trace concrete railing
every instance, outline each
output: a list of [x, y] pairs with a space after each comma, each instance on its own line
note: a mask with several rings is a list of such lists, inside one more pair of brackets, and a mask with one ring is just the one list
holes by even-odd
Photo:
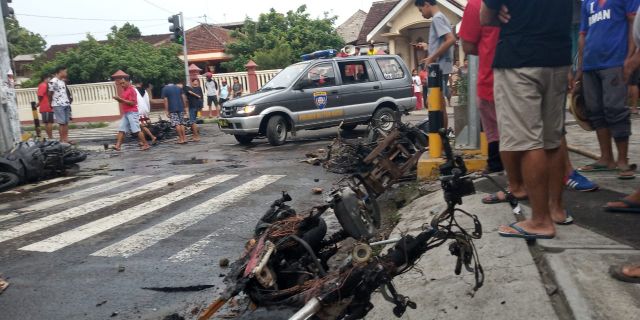
[[[84, 122], [95, 121], [109, 121], [119, 118], [120, 114], [118, 103], [112, 98], [116, 93], [116, 89], [113, 82], [91, 83], [90, 84], [70, 85], [68, 86], [73, 98], [72, 108], [74, 121]], [[18, 106], [19, 118], [22, 123], [27, 123], [33, 120], [31, 109], [31, 101], [37, 101], [37, 88], [30, 88], [28, 89], [17, 89], [16, 91]]]
[[[68, 85], [73, 97], [72, 109], [74, 121], [79, 122], [110, 121], [120, 118], [120, 112], [118, 104], [112, 97], [117, 94], [114, 82], [103, 82], [99, 83], [72, 85]], [[33, 119], [31, 109], [31, 101], [37, 101], [37, 88], [30, 88], [28, 89], [17, 89], [16, 92], [18, 105], [19, 117], [21, 123], [30, 123]], [[231, 85], [234, 78], [238, 78], [244, 89], [245, 94], [249, 94], [249, 81], [247, 72], [214, 74], [212, 78], [220, 84], [224, 78]], [[281, 70], [265, 70], [256, 72], [258, 88], [260, 88], [274, 77]], [[200, 75], [201, 86], [204, 88], [205, 77]]]

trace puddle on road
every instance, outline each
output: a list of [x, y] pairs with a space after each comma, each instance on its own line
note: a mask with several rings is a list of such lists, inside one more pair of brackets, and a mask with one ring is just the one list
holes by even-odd
[[209, 159], [192, 159], [188, 160], [175, 160], [170, 163], [173, 165], [189, 165], [200, 164], [204, 164], [212, 162], [214, 162]]

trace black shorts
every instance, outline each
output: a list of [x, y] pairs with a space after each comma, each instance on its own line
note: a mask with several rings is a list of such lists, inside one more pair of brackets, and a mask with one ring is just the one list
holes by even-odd
[[640, 84], [640, 69], [635, 69], [637, 70], [633, 72], [629, 79], [629, 85], [636, 85], [636, 86]]
[[212, 102], [215, 106], [219, 105], [218, 97], [216, 96], [207, 96], [207, 106], [210, 107], [212, 106]]
[[41, 112], [42, 122], [46, 124], [55, 122], [54, 121], [54, 113], [52, 112]]

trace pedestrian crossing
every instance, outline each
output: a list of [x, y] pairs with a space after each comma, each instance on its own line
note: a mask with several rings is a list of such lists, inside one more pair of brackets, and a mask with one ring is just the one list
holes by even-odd
[[[231, 174], [224, 174], [209, 176], [198, 176], [190, 174], [156, 177], [132, 175], [123, 177], [99, 176], [73, 182], [57, 190], [60, 195], [49, 199], [41, 199], [34, 203], [27, 203], [24, 207], [0, 212], [0, 248], [12, 245], [16, 240], [20, 240], [16, 250], [43, 254], [51, 254], [88, 243], [92, 246], [89, 255], [95, 257], [118, 258], [130, 258], [147, 250], [162, 241], [176, 236], [180, 232], [195, 228], [206, 219], [242, 202], [245, 198], [270, 186], [282, 179], [285, 175], [264, 175], [253, 177]], [[183, 246], [167, 254], [169, 262], [190, 261], [201, 252], [203, 247], [215, 240], [217, 233], [212, 233]], [[141, 224], [143, 217], [156, 218], [151, 226]], [[173, 212], [165, 209], [181, 201], [180, 210]], [[195, 197], [206, 200], [190, 204]], [[144, 229], [136, 228], [127, 228], [136, 225], [142, 225]], [[99, 217], [93, 218], [92, 214], [100, 211]], [[167, 188], [171, 188], [169, 193], [160, 191]], [[95, 237], [103, 241], [90, 241]], [[130, 230], [137, 230], [132, 235]], [[84, 224], [78, 225], [79, 220]]]
[[[111, 128], [97, 128], [95, 129], [70, 129], [68, 135], [70, 140], [75, 141], [99, 141], [116, 140], [117, 129]], [[59, 133], [57, 130], [53, 130], [53, 138], [59, 140]], [[46, 136], [46, 133], [43, 133], [43, 136]]]

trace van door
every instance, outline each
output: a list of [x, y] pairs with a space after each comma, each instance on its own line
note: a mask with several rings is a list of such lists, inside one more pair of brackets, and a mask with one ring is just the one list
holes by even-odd
[[367, 58], [360, 60], [337, 61], [340, 73], [342, 82], [341, 93], [341, 106], [345, 111], [345, 118], [346, 122], [356, 122], [367, 121], [372, 115], [377, 105], [377, 101], [382, 97], [382, 90], [380, 82]]
[[306, 128], [339, 121], [344, 115], [344, 111], [335, 108], [340, 105], [341, 93], [339, 84], [336, 77], [335, 67], [332, 61], [328, 61], [316, 64], [307, 70], [306, 74], [304, 74], [299, 81], [304, 85], [302, 89], [293, 94], [298, 97], [294, 100], [296, 105], [295, 119], [298, 128]]

